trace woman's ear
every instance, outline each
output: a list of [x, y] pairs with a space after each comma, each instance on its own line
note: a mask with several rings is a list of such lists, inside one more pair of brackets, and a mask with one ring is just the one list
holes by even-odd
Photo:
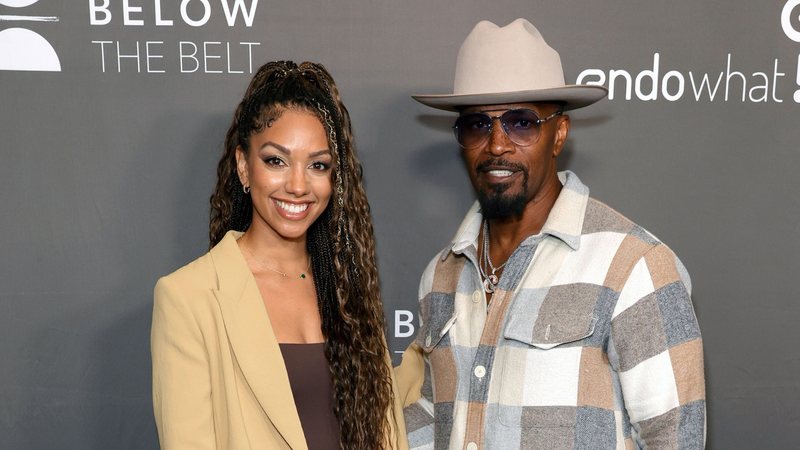
[[247, 156], [241, 146], [237, 146], [235, 153], [236, 159], [236, 163], [237, 173], [242, 186], [249, 187], [248, 167]]

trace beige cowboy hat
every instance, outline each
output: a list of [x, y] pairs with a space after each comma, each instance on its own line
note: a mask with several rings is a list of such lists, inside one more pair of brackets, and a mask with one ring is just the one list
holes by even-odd
[[564, 110], [571, 110], [587, 106], [607, 96], [607, 90], [604, 86], [584, 85], [566, 85], [559, 54], [547, 44], [538, 30], [527, 20], [520, 18], [502, 28], [489, 21], [481, 21], [473, 29], [462, 44], [458, 55], [455, 74], [453, 93], [438, 95], [413, 95], [414, 100], [437, 109], [457, 111], [460, 107], [511, 103], [556, 101], [564, 103]]

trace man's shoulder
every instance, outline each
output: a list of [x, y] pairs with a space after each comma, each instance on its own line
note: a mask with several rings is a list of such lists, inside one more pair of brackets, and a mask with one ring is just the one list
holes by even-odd
[[[688, 286], [690, 282], [688, 274], [683, 264], [671, 248], [649, 231], [606, 204], [590, 196], [587, 206], [583, 226], [581, 244], [581, 250], [584, 250], [584, 244], [588, 244], [587, 252], [591, 253], [596, 249], [613, 253], [613, 259], [617, 265], [628, 266], [635, 264], [642, 258], [647, 259], [650, 265], [664, 267], [673, 267]], [[625, 271], [631, 268], [627, 267]]]
[[581, 234], [584, 236], [600, 233], [605, 233], [629, 236], [637, 238], [652, 246], [663, 245], [663, 242], [650, 232], [605, 203], [590, 196], [588, 201]]
[[435, 270], [437, 263], [440, 262], [453, 255], [453, 244], [451, 243], [440, 249], [436, 253], [432, 255], [425, 270]]
[[423, 297], [433, 289], [434, 279], [443, 277], [448, 278], [447, 273], [460, 270], [463, 266], [463, 256], [452, 253], [452, 244], [449, 244], [433, 256], [429, 261], [421, 276], [419, 290], [419, 298]]

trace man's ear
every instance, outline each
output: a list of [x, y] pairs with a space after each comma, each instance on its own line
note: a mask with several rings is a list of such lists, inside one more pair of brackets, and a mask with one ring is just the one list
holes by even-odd
[[562, 151], [566, 142], [570, 127], [570, 117], [567, 115], [562, 115], [557, 118], [557, 126], [555, 136], [555, 140], [553, 148], [553, 157], [556, 158]]

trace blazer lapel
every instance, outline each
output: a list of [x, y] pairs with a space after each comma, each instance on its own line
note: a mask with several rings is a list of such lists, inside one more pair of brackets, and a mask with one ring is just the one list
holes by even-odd
[[221, 242], [210, 251], [217, 273], [218, 288], [214, 292], [219, 303], [229, 340], [237, 361], [252, 392], [269, 418], [290, 446], [294, 449], [308, 449], [293, 398], [291, 388], [279, 346], [275, 337], [258, 288], [236, 242], [241, 233], [231, 231], [227, 233]]

